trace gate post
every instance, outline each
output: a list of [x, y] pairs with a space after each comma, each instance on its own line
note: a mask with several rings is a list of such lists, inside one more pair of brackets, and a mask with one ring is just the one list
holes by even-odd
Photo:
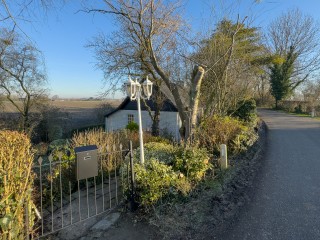
[[131, 211], [137, 210], [136, 209], [137, 205], [135, 201], [135, 184], [134, 169], [133, 156], [133, 152], [132, 141], [130, 141], [129, 144], [129, 149], [130, 167], [130, 181], [131, 185], [130, 200], [130, 207]]

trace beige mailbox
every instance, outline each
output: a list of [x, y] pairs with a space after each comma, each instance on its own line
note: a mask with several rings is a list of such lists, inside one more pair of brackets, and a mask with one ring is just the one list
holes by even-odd
[[76, 154], [76, 163], [77, 161], [76, 168], [76, 174], [77, 180], [79, 180], [93, 177], [98, 175], [98, 149], [96, 145], [88, 145], [90, 146], [77, 147], [74, 149]]

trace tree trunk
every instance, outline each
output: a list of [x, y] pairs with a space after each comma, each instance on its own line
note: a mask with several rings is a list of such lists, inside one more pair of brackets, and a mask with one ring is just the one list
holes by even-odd
[[161, 92], [160, 90], [160, 86], [159, 82], [155, 81], [154, 82], [154, 87], [153, 94], [151, 97], [152, 101], [153, 99], [154, 109], [154, 114], [153, 111], [152, 112], [151, 107], [147, 105], [147, 103], [144, 99], [142, 100], [144, 105], [145, 105], [152, 122], [151, 132], [153, 136], [159, 136], [160, 134], [160, 125], [159, 127], [160, 121], [160, 116], [161, 110], [163, 106], [164, 102], [164, 96]]
[[200, 90], [202, 81], [205, 71], [201, 66], [197, 66], [196, 68], [195, 66], [195, 75], [193, 79], [190, 100], [190, 106], [192, 111], [191, 120], [191, 130], [190, 135], [191, 137], [194, 132], [194, 130], [197, 124], [197, 120], [198, 110], [200, 95]]
[[155, 113], [154, 114], [152, 125], [152, 135], [155, 136], [159, 136], [160, 134], [160, 125], [159, 127], [160, 119], [160, 109], [156, 109]]
[[160, 134], [160, 125], [159, 127], [160, 121], [160, 112], [164, 104], [165, 98], [163, 94], [160, 89], [161, 82], [158, 82], [155, 84], [154, 93], [155, 91], [154, 102], [155, 109], [154, 114], [152, 120], [153, 120], [152, 125], [152, 135], [155, 136], [159, 136]]

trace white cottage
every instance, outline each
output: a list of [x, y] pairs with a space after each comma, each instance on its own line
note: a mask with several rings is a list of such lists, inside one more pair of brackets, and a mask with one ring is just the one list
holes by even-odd
[[[138, 123], [138, 116], [137, 101], [131, 101], [128, 96], [115, 110], [105, 115], [105, 127], [106, 132], [112, 131], [125, 128], [129, 122], [133, 121]], [[160, 132], [165, 131], [173, 136], [177, 140], [181, 139], [180, 138], [179, 130], [182, 124], [177, 109], [171, 101], [167, 99], [164, 103], [162, 108], [160, 112]], [[152, 121], [146, 108], [142, 100], [141, 105], [142, 125], [143, 129], [147, 131], [151, 131]], [[146, 100], [147, 105], [149, 106], [152, 111], [154, 111], [154, 104], [152, 100]]]

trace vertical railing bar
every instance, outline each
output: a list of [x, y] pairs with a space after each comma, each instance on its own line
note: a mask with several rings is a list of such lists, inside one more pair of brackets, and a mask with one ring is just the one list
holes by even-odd
[[[116, 191], [115, 195], [116, 193], [116, 204], [118, 204], [118, 191], [117, 187], [118, 189], [117, 178], [117, 162], [115, 158], [115, 164], [114, 169], [115, 167], [114, 171], [115, 169], [115, 179]], [[120, 155], [121, 157], [121, 153], [120, 151]]]
[[134, 171], [133, 154], [132, 141], [130, 141], [130, 163], [131, 177], [130, 175], [131, 179], [131, 210], [132, 212], [135, 208], [135, 180]]
[[124, 189], [123, 184], [125, 180], [124, 177], [124, 164], [122, 163], [121, 171], [121, 175], [122, 189], [122, 196], [124, 196]]
[[40, 159], [39, 162], [40, 178], [40, 203], [41, 219], [41, 235], [45, 234], [44, 233], [44, 229], [43, 214], [43, 200], [42, 179], [42, 158], [40, 162]]
[[88, 180], [86, 177], [86, 183], [87, 197], [87, 218], [89, 218], [89, 195], [88, 184]]
[[102, 183], [102, 211], [105, 211], [105, 206], [104, 191], [104, 181], [103, 177], [104, 179], [103, 170], [103, 158], [101, 158], [101, 171], [102, 181], [101, 179]]
[[94, 184], [95, 198], [95, 208], [96, 216], [98, 214], [97, 207], [97, 203], [96, 188], [96, 178], [94, 175]]
[[109, 178], [108, 176], [109, 182], [109, 206], [110, 210], [112, 207], [112, 203], [111, 186], [111, 175], [113, 164], [113, 159], [115, 159], [117, 153], [116, 152], [116, 148], [115, 144], [113, 144], [112, 149], [113, 151], [108, 160], [109, 162], [110, 160], [110, 166], [112, 167], [108, 168], [108, 172]]
[[72, 221], [73, 219], [72, 216], [73, 218], [72, 213], [72, 202], [71, 187], [71, 183], [69, 179], [69, 199], [70, 213], [70, 223], [72, 226]]
[[78, 180], [78, 201], [79, 207], [78, 205], [79, 213], [79, 218], [81, 222], [81, 200], [80, 197], [81, 199], [80, 186], [80, 182], [79, 184], [80, 180]]
[[108, 171], [109, 179], [108, 177], [109, 181], [108, 179], [109, 183], [109, 188], [108, 186], [109, 192], [109, 199], [110, 203], [109, 201], [109, 207], [112, 208], [112, 203], [111, 188], [111, 173], [112, 172]]
[[51, 197], [50, 195], [51, 203], [51, 229], [52, 233], [54, 229], [53, 219], [54, 215], [53, 210], [53, 183], [52, 168], [52, 155], [48, 157], [51, 159], [49, 159], [50, 165], [49, 163], [50, 171], [50, 177], [51, 175], [50, 184], [50, 193]]
[[64, 225], [63, 214], [63, 205], [62, 190], [62, 164], [61, 160], [62, 156], [60, 152], [59, 157], [59, 164], [60, 168], [59, 166], [60, 182], [60, 203], [61, 213], [61, 217], [62, 229]]
[[[108, 184], [109, 200], [109, 208], [113, 207], [112, 206], [111, 199], [111, 178], [110, 167], [108, 167]], [[111, 161], [114, 153], [114, 152], [111, 152], [108, 158], [107, 159], [108, 164], [111, 158]]]
[[131, 185], [130, 184], [130, 176], [129, 178], [130, 172], [130, 164], [129, 166], [130, 162], [130, 159], [129, 162], [126, 164], [127, 168], [127, 184], [129, 190]]

